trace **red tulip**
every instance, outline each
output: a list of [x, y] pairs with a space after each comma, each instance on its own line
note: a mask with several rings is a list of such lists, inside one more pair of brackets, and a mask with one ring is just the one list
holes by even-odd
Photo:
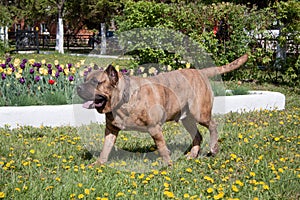
[[56, 81], [51, 79], [47, 82], [51, 85], [53, 85], [55, 82]]

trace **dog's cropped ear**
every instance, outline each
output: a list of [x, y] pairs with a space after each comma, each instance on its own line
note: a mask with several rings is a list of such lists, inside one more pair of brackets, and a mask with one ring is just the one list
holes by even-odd
[[119, 78], [118, 77], [118, 73], [116, 69], [111, 65], [110, 65], [106, 68], [105, 72], [109, 75], [108, 76], [112, 85], [115, 86], [118, 82]]

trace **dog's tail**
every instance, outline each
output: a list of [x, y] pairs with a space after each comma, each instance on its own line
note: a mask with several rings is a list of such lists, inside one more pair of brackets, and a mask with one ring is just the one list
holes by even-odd
[[214, 67], [204, 68], [200, 70], [200, 71], [208, 77], [213, 77], [217, 75], [223, 74], [234, 70], [238, 68], [245, 63], [248, 59], [248, 54], [245, 54], [242, 56], [230, 63], [219, 67]]

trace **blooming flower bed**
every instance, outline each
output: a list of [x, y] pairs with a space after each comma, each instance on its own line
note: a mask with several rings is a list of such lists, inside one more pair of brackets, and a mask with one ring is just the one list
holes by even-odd
[[[17, 58], [13, 59], [9, 57], [7, 59], [0, 61], [0, 72], [1, 76], [0, 83], [0, 94], [1, 98], [0, 105], [22, 105], [31, 104], [35, 105], [44, 104], [63, 104], [71, 101], [74, 85], [75, 78], [79, 76], [79, 68], [84, 64], [79, 62], [75, 64], [69, 63], [63, 64], [56, 60], [53, 62], [48, 62], [44, 59], [40, 61], [36, 61], [35, 59], [22, 59]], [[56, 99], [64, 99], [61, 101]], [[29, 98], [31, 101], [27, 102]]]

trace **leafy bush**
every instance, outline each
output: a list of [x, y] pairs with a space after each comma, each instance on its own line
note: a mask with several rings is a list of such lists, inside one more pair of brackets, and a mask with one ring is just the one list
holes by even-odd
[[[136, 2], [130, 1], [124, 5], [124, 13], [116, 18], [118, 24], [119, 32], [127, 31], [138, 28], [150, 27], [171, 29], [180, 32], [193, 40], [211, 56], [216, 65], [223, 65], [237, 58], [246, 52], [249, 53], [249, 59], [247, 63], [243, 68], [227, 74], [222, 77], [226, 80], [243, 79], [265, 81], [273, 81], [278, 79], [278, 71], [284, 78], [280, 79], [284, 81], [294, 80], [291, 82], [295, 83], [295, 78], [299, 77], [298, 68], [295, 64], [298, 58], [288, 59], [288, 64], [279, 69], [276, 65], [276, 55], [275, 53], [277, 42], [283, 43], [286, 37], [273, 38], [268, 31], [276, 20], [282, 20], [285, 24], [283, 32], [290, 34], [291, 30], [299, 30], [299, 4], [294, 0], [290, 0], [287, 2], [280, 2], [274, 6], [258, 10], [256, 7], [250, 8], [245, 5], [237, 5], [233, 3], [221, 3], [206, 5], [201, 3], [180, 3], [168, 4], [143, 1]], [[178, 53], [172, 54], [164, 49], [152, 48], [143, 44], [138, 50], [129, 53], [135, 57], [135, 65], [154, 62], [167, 65], [171, 65], [177, 68], [181, 66], [179, 60], [185, 60], [186, 58]], [[296, 31], [293, 37], [293, 41], [297, 47], [299, 44], [299, 37]], [[271, 44], [272, 48], [267, 48], [261, 45], [261, 39], [265, 39], [263, 45], [266, 45], [266, 40]]]

